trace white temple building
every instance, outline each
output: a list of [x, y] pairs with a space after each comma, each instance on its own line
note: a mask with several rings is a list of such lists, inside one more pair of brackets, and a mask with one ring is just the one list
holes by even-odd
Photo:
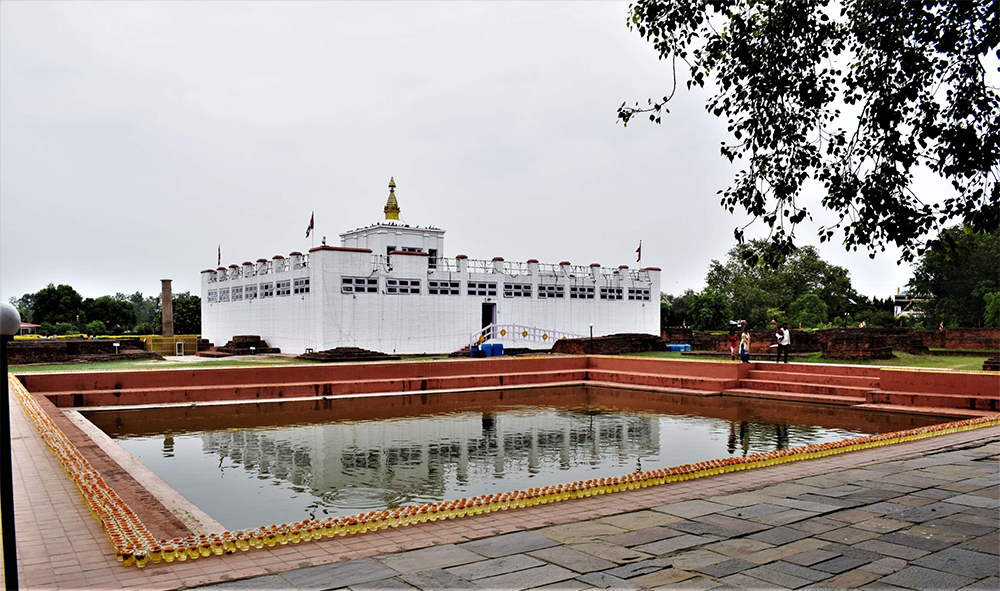
[[505, 261], [502, 257], [478, 261], [461, 254], [446, 258], [443, 229], [407, 225], [400, 220], [394, 180], [390, 181], [384, 221], [340, 234], [341, 246], [318, 246], [304, 254], [297, 252], [201, 271], [202, 336], [222, 346], [236, 335], [257, 335], [288, 354], [350, 346], [388, 353], [409, 354], [451, 352], [480, 341], [500, 341], [507, 346], [548, 347], [558, 338], [581, 336], [623, 333], [659, 334], [660, 269], [571, 265], [567, 260], [556, 264]]

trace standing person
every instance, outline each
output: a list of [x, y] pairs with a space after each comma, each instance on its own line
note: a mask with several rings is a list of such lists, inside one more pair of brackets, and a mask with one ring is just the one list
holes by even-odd
[[784, 354], [784, 363], [788, 363], [788, 352], [791, 340], [790, 337], [790, 326], [787, 322], [781, 330], [777, 333], [778, 341], [777, 355], [776, 362], [781, 362], [782, 354]]
[[746, 327], [744, 327], [740, 340], [740, 355], [742, 363], [749, 363], [749, 355], [751, 339], [750, 334]]
[[739, 346], [739, 337], [736, 333], [736, 329], [730, 326], [728, 337], [728, 342], [730, 350], [731, 356], [731, 360], [735, 360], [736, 356]]

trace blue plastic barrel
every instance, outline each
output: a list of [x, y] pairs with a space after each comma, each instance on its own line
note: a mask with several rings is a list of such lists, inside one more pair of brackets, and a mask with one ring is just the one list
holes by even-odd
[[493, 345], [485, 343], [480, 345], [480, 349], [483, 353], [483, 357], [489, 357], [493, 356]]
[[503, 354], [503, 344], [501, 343], [495, 343], [494, 345], [493, 343], [493, 348], [492, 352], [493, 356], [502, 356]]
[[476, 345], [471, 345], [470, 348], [470, 357], [473, 358], [477, 357], [479, 352], [479, 347]]

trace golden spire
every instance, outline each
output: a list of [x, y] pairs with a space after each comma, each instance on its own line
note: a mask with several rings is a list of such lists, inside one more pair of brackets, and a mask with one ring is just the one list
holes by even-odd
[[385, 220], [399, 220], [400, 209], [394, 192], [396, 185], [393, 178], [391, 176], [390, 181], [388, 186], [390, 190], [386, 205], [384, 208]]

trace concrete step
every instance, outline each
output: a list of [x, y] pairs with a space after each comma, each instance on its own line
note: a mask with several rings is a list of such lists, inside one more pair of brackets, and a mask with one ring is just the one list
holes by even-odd
[[857, 376], [871, 377], [878, 378], [880, 374], [880, 368], [875, 366], [833, 364], [803, 364], [799, 363], [779, 364], [767, 364], [759, 363], [757, 367], [759, 370], [770, 371], [776, 370], [780, 367], [779, 371], [788, 372], [822, 375]]
[[723, 396], [731, 396], [803, 402], [829, 404], [845, 406], [854, 406], [865, 399], [852, 396], [843, 396], [764, 390], [741, 388], [723, 390]]
[[915, 414], [946, 417], [954, 419], [961, 419], [978, 417], [983, 416], [993, 416], [995, 412], [951, 408], [939, 407], [916, 407], [900, 405], [880, 404], [861, 404], [853, 406], [854, 409], [882, 412], [888, 412], [908, 414]]
[[875, 377], [828, 374], [817, 374], [794, 372], [785, 372], [778, 369], [760, 369], [748, 371], [748, 379], [759, 380], [783, 382], [795, 382], [869, 388], [878, 389], [879, 379]]
[[584, 381], [587, 372], [583, 369], [574, 371], [559, 370], [535, 372], [466, 375], [420, 378], [397, 378], [360, 381], [352, 380], [338, 381], [197, 386], [188, 387], [99, 390], [79, 392], [51, 392], [44, 395], [58, 407], [77, 407], [205, 402], [236, 400], [255, 400], [285, 398], [298, 398], [393, 392], [410, 393], [435, 390], [490, 388], [529, 385], [546, 385], [557, 383]]
[[669, 394], [677, 394], [691, 396], [696, 396], [702, 398], [720, 396], [722, 391], [688, 389], [680, 388], [662, 387], [638, 384], [624, 384], [620, 382], [591, 381], [586, 382], [586, 387], [601, 387], [617, 389], [636, 390]]
[[799, 382], [745, 379], [739, 381], [739, 387], [752, 390], [760, 390], [821, 395], [853, 397], [862, 401], [872, 388], [866, 387], [861, 387], [830, 385], [822, 383], [811, 383]]
[[629, 385], [651, 386], [661, 388], [692, 390], [700, 390], [714, 392], [719, 392], [738, 385], [738, 380], [734, 379], [702, 377], [682, 375], [629, 372], [589, 369], [587, 373], [587, 379], [595, 381]]
[[1000, 412], [1000, 392], [995, 396], [972, 396], [957, 394], [927, 393], [901, 392], [895, 391], [873, 390], [866, 395], [866, 403], [872, 404], [917, 407], [949, 408], [994, 413]]

